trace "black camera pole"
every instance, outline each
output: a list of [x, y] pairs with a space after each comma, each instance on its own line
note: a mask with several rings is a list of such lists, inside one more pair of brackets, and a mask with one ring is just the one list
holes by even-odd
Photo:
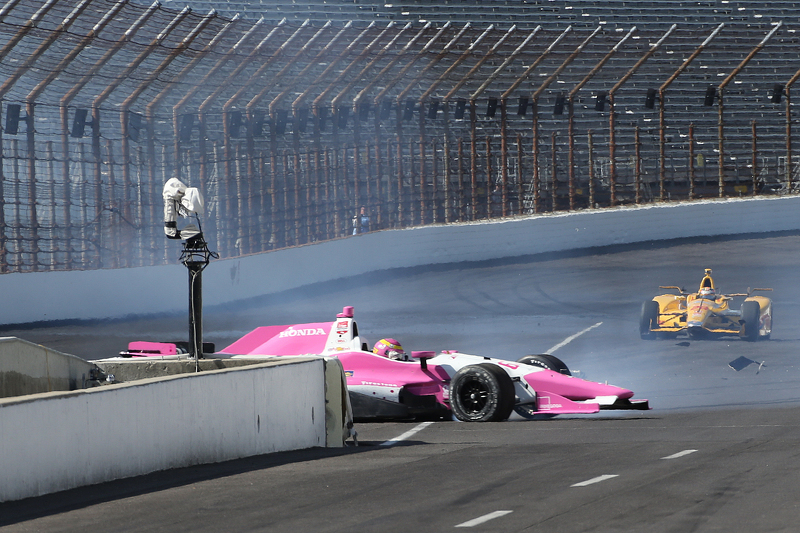
[[181, 263], [189, 270], [189, 340], [188, 349], [190, 356], [194, 358], [197, 367], [199, 359], [203, 358], [202, 304], [202, 272], [209, 263], [211, 258], [219, 258], [218, 254], [209, 250], [202, 232], [184, 241], [180, 259]]

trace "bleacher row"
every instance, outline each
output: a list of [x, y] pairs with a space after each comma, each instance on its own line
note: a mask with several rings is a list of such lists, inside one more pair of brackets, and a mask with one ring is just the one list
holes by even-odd
[[170, 0], [164, 3], [176, 8], [185, 4], [200, 10], [217, 9], [222, 16], [232, 16], [237, 13], [248, 18], [264, 17], [273, 23], [285, 18], [294, 20], [367, 22], [380, 19], [403, 21], [431, 21], [441, 23], [448, 21], [466, 21], [485, 24], [517, 24], [523, 27], [533, 27], [539, 23], [553, 27], [563, 27], [569, 24], [588, 27], [599, 24], [622, 25], [638, 24], [650, 27], [668, 26], [675, 23], [696, 26], [712, 25], [721, 21], [755, 24], [768, 24], [800, 13], [800, 3], [783, 0], [768, 2], [721, 0], [708, 1], [608, 0], [601, 2], [589, 0], [324, 0], [230, 0]]

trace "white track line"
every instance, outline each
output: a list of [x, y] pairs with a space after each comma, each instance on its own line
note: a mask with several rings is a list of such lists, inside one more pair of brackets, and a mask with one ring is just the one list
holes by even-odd
[[473, 527], [481, 524], [493, 519], [498, 518], [504, 516], [513, 512], [514, 511], [508, 510], [499, 510], [482, 516], [457, 525], [454, 527]]
[[418, 425], [414, 428], [406, 432], [395, 438], [382, 443], [381, 446], [391, 446], [408, 438], [412, 436], [435, 422], [429, 421], [427, 422], [423, 422]]
[[584, 334], [600, 326], [603, 322], [599, 322], [565, 339], [565, 340], [546, 351], [546, 353], [551, 354], [561, 348], [568, 344], [575, 339]]
[[581, 487], [601, 482], [613, 478], [618, 477], [618, 475], [602, 475], [582, 482], [571, 485], [571, 487]]
[[660, 458], [666, 460], [682, 457], [698, 451], [698, 450], [691, 449], [687, 449], [687, 450], [682, 451], [669, 456], [664, 457]]

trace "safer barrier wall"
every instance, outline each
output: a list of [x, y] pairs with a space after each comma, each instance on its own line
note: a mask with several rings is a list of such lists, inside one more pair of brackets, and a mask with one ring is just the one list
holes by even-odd
[[[209, 306], [277, 292], [313, 283], [357, 275], [376, 270], [432, 264], [484, 260], [591, 247], [689, 237], [782, 231], [800, 229], [800, 196], [748, 199], [710, 200], [540, 215], [495, 221], [433, 226], [376, 232], [333, 241], [232, 259], [213, 261], [203, 273], [204, 305]], [[37, 302], [33, 305], [0, 307], [0, 325], [54, 320], [105, 318], [186, 310], [187, 297], [187, 271], [182, 265], [109, 270], [39, 273], [19, 273], [0, 275], [0, 293], [6, 301]], [[175, 242], [175, 257], [179, 255], [180, 244]]]
[[[46, 393], [0, 400], [0, 501], [14, 500], [160, 470], [222, 461], [266, 453], [328, 445], [342, 446], [341, 416], [336, 414], [336, 406], [341, 407], [341, 390], [333, 385], [329, 399], [330, 413], [326, 413], [326, 372], [324, 359], [308, 357], [289, 362], [273, 362], [255, 366], [151, 379], [78, 391]], [[333, 384], [342, 382], [340, 366], [328, 370]], [[326, 419], [340, 427], [326, 429]]]

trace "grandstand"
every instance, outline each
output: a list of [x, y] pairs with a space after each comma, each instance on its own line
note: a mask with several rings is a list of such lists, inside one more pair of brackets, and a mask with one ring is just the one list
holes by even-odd
[[800, 70], [796, 22], [800, 4], [781, 2], [516, 1], [324, 2], [204, 2], [140, 4], [122, 0], [7, 0], [0, 8], [0, 117], [2, 158], [0, 200], [0, 273], [141, 266], [177, 261], [177, 251], [163, 236], [161, 187], [172, 176], [201, 189], [208, 203], [203, 228], [211, 248], [228, 257], [349, 236], [352, 216], [364, 205], [372, 217], [372, 230], [651, 202], [759, 194], [794, 194], [797, 181], [791, 91]]
[[696, 27], [715, 26], [721, 22], [757, 25], [769, 25], [788, 19], [800, 9], [796, 2], [781, 0], [769, 3], [752, 1], [720, 0], [691, 1], [677, 0], [608, 0], [601, 2], [589, 0], [348, 0], [220, 0], [192, 0], [186, 1], [166, 0], [163, 5], [178, 8], [188, 5], [200, 11], [215, 9], [223, 16], [231, 17], [237, 14], [254, 19], [264, 17], [269, 23], [276, 23], [284, 18], [299, 23], [305, 20], [320, 22], [330, 21], [341, 22], [353, 21], [362, 25], [375, 21], [388, 21], [420, 23], [430, 22], [440, 25], [449, 21], [470, 22], [481, 25], [498, 24], [507, 26], [513, 24], [524, 29], [533, 29], [537, 24], [554, 29], [563, 29], [568, 26], [588, 28], [604, 25], [611, 27], [628, 27], [635, 25], [664, 30], [673, 24]]

